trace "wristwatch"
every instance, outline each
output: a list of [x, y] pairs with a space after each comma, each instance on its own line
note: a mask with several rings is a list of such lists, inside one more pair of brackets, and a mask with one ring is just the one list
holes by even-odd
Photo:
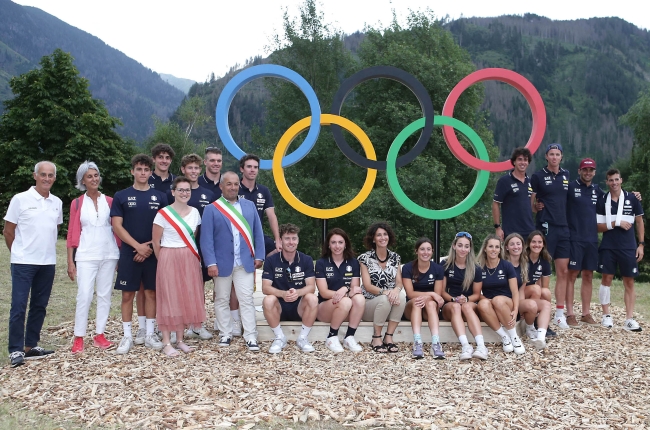
[[500, 228], [501, 226], [501, 224], [497, 223], [495, 223], [494, 226], [495, 230], [496, 228]]
[[645, 246], [645, 242], [644, 241], [640, 241], [639, 243], [638, 241], [638, 245], [642, 245]]

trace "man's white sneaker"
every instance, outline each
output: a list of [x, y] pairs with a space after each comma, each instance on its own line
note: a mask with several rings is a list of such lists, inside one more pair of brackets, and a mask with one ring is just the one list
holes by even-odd
[[565, 315], [561, 317], [555, 317], [553, 320], [554, 324], [560, 329], [563, 330], [570, 329], [570, 326], [567, 324]]
[[155, 350], [160, 350], [163, 348], [163, 344], [159, 339], [156, 334], [150, 334], [145, 337], [145, 347], [154, 349]]
[[130, 337], [124, 336], [121, 340], [116, 350], [116, 354], [127, 354], [133, 346], [133, 341], [132, 337]]
[[462, 347], [462, 350], [459, 356], [459, 360], [463, 361], [465, 360], [469, 360], [472, 358], [474, 351], [473, 347], [471, 345], [467, 345]]
[[536, 330], [534, 327], [535, 326], [529, 327], [527, 325], [526, 329], [526, 333], [527, 337], [531, 340], [536, 339], [538, 336], [537, 328]]
[[502, 337], [502, 345], [503, 351], [507, 353], [512, 352], [513, 352], [514, 348], [511, 341], [510, 337], [507, 335], [503, 336]]
[[243, 329], [241, 320], [234, 320], [233, 318], [232, 323], [232, 327], [233, 327], [232, 331], [232, 335], [235, 337], [241, 337], [243, 334]]
[[635, 332], [641, 332], [642, 330], [639, 324], [633, 319], [627, 319], [624, 324], [623, 327], [625, 330]]
[[199, 338], [203, 340], [208, 340], [213, 338], [213, 334], [208, 331], [204, 326], [201, 326], [199, 331], [197, 332], [193, 330], [196, 334], [197, 333]]
[[542, 350], [546, 348], [547, 345], [544, 337], [539, 336], [539, 337], [532, 339], [531, 340], [532, 345], [538, 350]]
[[276, 337], [269, 349], [268, 353], [275, 354], [280, 353], [286, 346], [287, 345], [287, 341], [286, 337], [284, 337], [280, 338]]
[[143, 345], [145, 342], [146, 333], [146, 329], [144, 328], [139, 328], [133, 341], [133, 344], [138, 345]]
[[344, 339], [343, 344], [344, 348], [345, 348], [353, 352], [360, 352], [363, 350], [362, 346], [358, 344], [354, 336], [349, 336]]
[[488, 350], [484, 345], [482, 346], [478, 346], [472, 355], [473, 358], [477, 358], [483, 360], [487, 360], [488, 356]]
[[522, 343], [520, 338], [516, 335], [512, 340], [513, 349], [515, 354], [520, 355], [525, 353], [525, 348]]
[[327, 339], [325, 343], [328, 349], [333, 352], [335, 353], [339, 353], [344, 351], [344, 350], [339, 340], [338, 336], [334, 336], [327, 338]]
[[613, 326], [613, 320], [611, 316], [612, 315], [606, 314], [602, 316], [601, 325], [604, 327], [608, 328], [612, 328]]
[[313, 346], [311, 344], [306, 337], [299, 337], [296, 341], [296, 346], [300, 351], [305, 352], [314, 352], [315, 350]]

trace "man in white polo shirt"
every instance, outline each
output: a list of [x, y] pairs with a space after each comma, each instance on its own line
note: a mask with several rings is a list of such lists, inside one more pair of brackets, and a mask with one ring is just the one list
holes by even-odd
[[[24, 360], [41, 358], [54, 352], [37, 347], [54, 279], [56, 259], [56, 246], [58, 227], [63, 222], [62, 201], [49, 192], [56, 179], [56, 166], [50, 161], [41, 161], [35, 165], [33, 176], [36, 182], [28, 191], [17, 194], [12, 198], [7, 211], [3, 233], [6, 244], [11, 253], [12, 298], [10, 311], [8, 348], [12, 368], [24, 364]], [[25, 320], [28, 300], [31, 292], [31, 301], [26, 327]]]

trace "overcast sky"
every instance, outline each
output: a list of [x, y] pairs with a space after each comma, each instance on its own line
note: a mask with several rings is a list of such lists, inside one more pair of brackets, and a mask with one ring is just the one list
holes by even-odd
[[[256, 55], [267, 55], [265, 48], [269, 43], [270, 37], [281, 30], [283, 13], [286, 7], [291, 17], [297, 16], [302, 0], [186, 0], [182, 1], [160, 0], [17, 0], [19, 4], [37, 7], [80, 29], [98, 37], [108, 44], [155, 71], [204, 82], [212, 72], [221, 77], [232, 66]], [[438, 17], [484, 17], [511, 14], [521, 15], [528, 12], [559, 20], [612, 16], [620, 17], [642, 28], [650, 29], [650, 0], [595, 1], [587, 2], [548, 0], [537, 1], [511, 0], [482, 1], [474, 0], [427, 1], [421, 0], [328, 0], [319, 3], [327, 22], [348, 34], [363, 29], [365, 25], [377, 27], [391, 23], [393, 9], [401, 23], [410, 10], [424, 10], [429, 6]]]

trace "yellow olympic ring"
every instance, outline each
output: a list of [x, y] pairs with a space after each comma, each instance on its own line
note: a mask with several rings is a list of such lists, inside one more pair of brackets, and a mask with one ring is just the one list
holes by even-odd
[[[299, 134], [310, 126], [311, 116], [298, 121], [287, 130], [278, 142], [272, 160], [272, 171], [278, 190], [287, 203], [295, 209], [304, 214], [313, 218], [328, 219], [343, 216], [353, 211], [365, 201], [373, 189], [377, 174], [377, 169], [368, 169], [366, 180], [363, 186], [354, 199], [344, 205], [335, 208], [327, 209], [314, 208], [302, 202], [292, 193], [287, 184], [282, 165], [282, 161], [291, 143]], [[328, 114], [321, 114], [320, 125], [328, 125], [335, 124], [347, 130], [359, 141], [365, 152], [368, 159], [376, 161], [376, 153], [370, 140], [363, 130], [351, 121], [338, 115]]]

